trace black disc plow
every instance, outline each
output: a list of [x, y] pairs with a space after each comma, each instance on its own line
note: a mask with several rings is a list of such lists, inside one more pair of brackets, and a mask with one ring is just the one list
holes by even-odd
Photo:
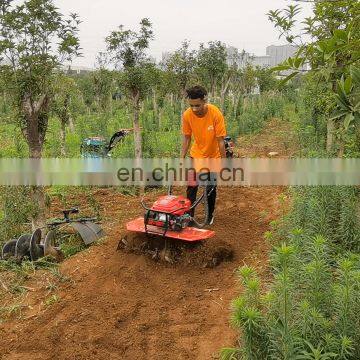
[[47, 223], [46, 227], [42, 229], [38, 228], [31, 234], [23, 234], [17, 239], [12, 239], [8, 241], [2, 246], [1, 257], [4, 260], [14, 259], [18, 263], [25, 259], [35, 261], [45, 256], [52, 257], [55, 261], [59, 262], [63, 260], [64, 256], [57, 241], [59, 230], [65, 226], [69, 226], [77, 232], [85, 244], [89, 245], [103, 237], [105, 233], [101, 227], [96, 223], [97, 219], [95, 218], [82, 217], [78, 218], [71, 218], [69, 214], [76, 214], [80, 211], [76, 208], [67, 210], [63, 210], [63, 218], [52, 221]]

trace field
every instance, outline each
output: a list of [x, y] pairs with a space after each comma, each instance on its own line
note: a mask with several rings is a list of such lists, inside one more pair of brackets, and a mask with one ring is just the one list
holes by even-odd
[[[84, 26], [92, 21], [74, 12], [64, 12], [66, 0], [5, 0], [0, 9], [0, 359], [95, 359], [359, 360], [360, 354], [360, 189], [356, 179], [358, 169], [354, 165], [360, 156], [360, 77], [359, 28], [360, 4], [357, 0], [321, 1], [292, 1], [282, 9], [272, 9], [252, 21], [262, 2], [248, 2], [236, 13], [237, 1], [229, 0], [232, 18], [220, 5], [186, 12], [189, 19], [195, 15], [197, 28], [181, 25], [181, 31], [194, 33], [194, 40], [183, 40], [175, 50], [164, 49], [161, 60], [152, 56], [166, 34], [156, 7], [141, 6], [132, 16], [144, 15], [133, 29], [113, 22], [106, 12], [106, 20], [113, 30], [104, 35], [103, 27], [92, 37], [101, 38], [96, 55], [83, 43]], [[213, 224], [210, 216], [204, 224], [214, 237], [189, 244], [181, 240], [130, 233], [126, 227], [128, 221], [144, 216], [144, 226], [147, 221], [182, 235], [188, 231], [204, 234], [204, 229], [183, 229], [192, 224], [201, 227], [191, 212], [190, 201], [183, 199], [170, 211], [144, 211], [141, 201], [151, 204], [165, 191], [165, 187], [120, 183], [115, 186], [96, 182], [94, 186], [74, 186], [70, 183], [28, 183], [28, 177], [18, 174], [22, 184], [9, 183], [4, 161], [16, 159], [86, 159], [135, 159], [189, 158], [191, 141], [200, 143], [205, 131], [213, 146], [199, 150], [204, 158], [227, 157], [225, 146], [232, 144], [235, 158], [270, 159], [281, 165], [289, 159], [304, 159], [316, 165], [314, 173], [304, 166], [299, 177], [287, 168], [276, 173], [281, 180], [295, 177], [300, 182], [283, 185], [219, 186]], [[267, 46], [267, 56], [258, 56], [215, 39], [203, 44], [198, 38], [208, 38], [200, 21], [213, 21], [210, 15], [239, 32], [240, 26], [249, 26], [232, 40], [254, 45], [252, 36], [261, 36], [257, 44], [270, 40], [282, 45]], [[200, 199], [196, 214], [210, 208], [205, 203], [212, 195]], [[72, 68], [80, 60], [94, 63], [93, 68]], [[337, 165], [319, 172], [322, 159]], [[156, 11], [156, 25], [142, 12]], [[174, 186], [175, 195], [185, 195], [186, 187]], [[223, 27], [218, 37], [229, 40]], [[239, 19], [251, 13], [250, 22]], [[92, 14], [100, 17], [105, 7]], [[118, 17], [125, 19], [126, 6]], [[81, 0], [70, 5], [82, 7]], [[345, 168], [354, 171], [348, 178]], [[197, 125], [204, 130], [196, 135]], [[88, 33], [97, 29], [92, 23]], [[328, 176], [324, 183], [318, 175]], [[312, 182], [302, 182], [307, 176]]]
[[[264, 278], [269, 276], [268, 259], [269, 245], [264, 239], [264, 233], [270, 229], [269, 223], [277, 218], [282, 206], [279, 197], [286, 189], [275, 187], [249, 188], [233, 188], [223, 187], [220, 192], [214, 228], [216, 237], [193, 249], [184, 249], [180, 259], [175, 265], [162, 261], [158, 262], [143, 254], [136, 254], [117, 249], [118, 243], [126, 233], [124, 226], [126, 221], [141, 214], [138, 197], [122, 195], [112, 189], [99, 189], [94, 192], [95, 199], [101, 205], [102, 225], [108, 235], [104, 242], [72, 257], [60, 265], [61, 279], [57, 278], [46, 271], [36, 271], [25, 284], [30, 290], [16, 300], [20, 310], [13, 315], [11, 320], [1, 325], [1, 348], [6, 349], [3, 354], [4, 359], [36, 358], [41, 359], [55, 358], [94, 359], [117, 359], [120, 352], [123, 359], [145, 358], [158, 359], [204, 359], [217, 358], [221, 347], [234, 345], [237, 338], [236, 331], [229, 326], [230, 312], [229, 304], [240, 290], [235, 273], [237, 267], [245, 263], [257, 268]], [[277, 122], [272, 123], [272, 139], [261, 134], [263, 149], [242, 146], [242, 151], [263, 153], [269, 149], [287, 154], [281, 143], [282, 135]], [[221, 252], [225, 248], [233, 251], [233, 258], [222, 261]], [[4, 305], [13, 303], [14, 299], [7, 297]], [[48, 305], [47, 299], [55, 298], [54, 304]], [[48, 289], [49, 282], [54, 283], [54, 289]], [[87, 201], [84, 197], [76, 200], [81, 203]], [[212, 261], [215, 257], [219, 259], [214, 266]], [[157, 194], [149, 194], [151, 199]], [[67, 202], [71, 203], [71, 195]]]

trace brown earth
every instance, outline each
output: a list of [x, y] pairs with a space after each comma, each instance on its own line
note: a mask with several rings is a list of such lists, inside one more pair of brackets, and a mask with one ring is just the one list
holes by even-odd
[[[268, 247], [262, 234], [269, 229], [269, 222], [278, 216], [280, 209], [278, 197], [284, 189], [278, 187], [224, 188], [219, 189], [215, 221], [213, 227], [217, 235], [199, 247], [186, 249], [181, 261], [171, 264], [164, 261], [156, 261], [147, 256], [117, 249], [119, 241], [125, 236], [124, 223], [142, 213], [138, 198], [123, 195], [112, 189], [98, 189], [93, 196], [102, 206], [103, 227], [109, 236], [100, 244], [93, 246], [63, 262], [60, 267], [61, 273], [68, 277], [57, 283], [57, 287], [52, 293], [46, 285], [47, 272], [39, 271], [27, 283], [29, 290], [21, 300], [22, 311], [20, 317], [14, 317], [0, 325], [0, 359], [7, 359], [163, 359], [208, 359], [217, 358], [221, 347], [236, 345], [238, 333], [230, 327], [230, 303], [239, 292], [235, 270], [245, 264], [254, 266], [265, 277], [267, 272]], [[212, 266], [207, 266], [206, 261], [213, 258], [213, 253], [223, 248], [232, 250], [232, 260], [225, 258]], [[56, 294], [52, 302], [46, 301], [52, 294]], [[270, 151], [278, 151], [276, 143]], [[157, 197], [155, 192], [150, 197]]]

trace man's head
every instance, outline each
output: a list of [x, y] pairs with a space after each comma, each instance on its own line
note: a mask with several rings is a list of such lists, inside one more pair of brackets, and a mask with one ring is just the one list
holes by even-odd
[[204, 115], [206, 112], [207, 93], [206, 89], [201, 86], [195, 86], [186, 90], [187, 94], [188, 102], [190, 107], [195, 114], [195, 115], [200, 116]]

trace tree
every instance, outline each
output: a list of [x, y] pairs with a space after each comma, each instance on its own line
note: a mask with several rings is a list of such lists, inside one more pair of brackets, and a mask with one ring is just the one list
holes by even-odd
[[66, 150], [65, 146], [66, 136], [66, 126], [72, 124], [72, 114], [77, 110], [83, 105], [81, 101], [81, 94], [78, 88], [74, 79], [66, 76], [64, 74], [60, 74], [57, 76], [57, 80], [54, 85], [55, 95], [52, 104], [51, 109], [54, 114], [60, 121], [61, 128], [60, 129], [60, 152], [61, 156], [66, 156]]
[[209, 83], [211, 96], [214, 97], [216, 90], [216, 83], [221, 81], [227, 69], [227, 59], [226, 46], [219, 41], [209, 41], [207, 47], [203, 44], [201, 44], [198, 53], [198, 64], [199, 70], [203, 75], [204, 80]]
[[183, 100], [185, 95], [186, 89], [189, 83], [196, 65], [196, 50], [190, 50], [190, 42], [187, 40], [183, 40], [181, 47], [172, 54], [166, 60], [164, 65], [166, 70], [174, 74], [176, 83], [180, 87], [182, 103], [181, 111], [183, 111]]
[[[40, 159], [46, 134], [50, 106], [54, 96], [53, 86], [60, 64], [65, 60], [70, 60], [75, 56], [79, 55], [80, 48], [77, 36], [77, 28], [79, 21], [76, 14], [71, 14], [69, 19], [65, 19], [55, 6], [52, 0], [27, 0], [20, 5], [16, 5], [14, 0], [1, 0], [0, 5], [0, 64], [0, 76], [5, 79], [7, 90], [12, 96], [13, 104], [18, 114], [16, 120], [20, 127], [29, 147], [29, 157]], [[38, 213], [34, 214], [32, 220], [33, 226], [43, 225], [45, 218], [44, 212], [45, 204], [43, 188], [34, 187], [32, 196], [34, 203], [39, 205]]]
[[[287, 41], [300, 47], [295, 56], [274, 69], [279, 71], [286, 70], [291, 72], [284, 81], [287, 81], [299, 73], [306, 71], [304, 65], [310, 66], [310, 72], [315, 73], [319, 81], [326, 83], [329, 90], [332, 94], [334, 99], [333, 113], [327, 114], [327, 151], [333, 150], [335, 131], [338, 133], [339, 150], [338, 155], [342, 156], [344, 149], [343, 134], [352, 122], [356, 127], [360, 127], [359, 121], [355, 122], [359, 111], [344, 112], [339, 103], [334, 100], [338, 97], [346, 97], [346, 92], [343, 92], [340, 86], [342, 77], [347, 88], [351, 85], [356, 85], [352, 75], [358, 71], [349, 69], [356, 69], [355, 65], [359, 64], [360, 54], [360, 29], [359, 25], [360, 11], [360, 3], [356, 0], [340, 0], [338, 1], [313, 1], [313, 8], [314, 15], [305, 19], [303, 28], [299, 34], [295, 33], [296, 17], [300, 11], [299, 5], [291, 5], [283, 10], [270, 11], [268, 15], [270, 19], [280, 31], [280, 36], [286, 37]], [[303, 34], [310, 38], [309, 42], [303, 43]], [[350, 103], [350, 99], [343, 98], [345, 102]], [[354, 104], [356, 110], [360, 106]]]
[[115, 90], [115, 86], [116, 80], [113, 72], [109, 70], [105, 67], [108, 61], [106, 53], [100, 53], [97, 57], [97, 70], [91, 73], [91, 77], [93, 84], [93, 89], [97, 106], [101, 111], [106, 112], [110, 108], [113, 94]]
[[264, 68], [257, 66], [255, 70], [255, 74], [259, 88], [261, 93], [264, 92], [275, 89], [278, 85], [278, 81], [274, 75], [274, 73], [268, 68]]
[[64, 60], [69, 60], [75, 56], [79, 55], [79, 42], [76, 35], [79, 22], [77, 15], [73, 13], [67, 21], [58, 11], [51, 0], [27, 0], [21, 5], [13, 5], [14, 0], [6, 0], [1, 2], [0, 13], [0, 55], [2, 60], [7, 60], [7, 64], [0, 66], [0, 73], [7, 81], [8, 89], [13, 95], [14, 103], [19, 113], [18, 120], [29, 147], [29, 155], [33, 158], [40, 158], [47, 128], [49, 108], [54, 95], [53, 88], [56, 73]]
[[140, 21], [140, 30], [138, 33], [131, 30], [125, 30], [122, 24], [118, 30], [114, 31], [106, 38], [107, 50], [111, 57], [112, 62], [118, 70], [123, 70], [121, 74], [121, 83], [132, 102], [133, 110], [133, 119], [135, 150], [135, 158], [142, 158], [142, 140], [139, 117], [140, 111], [140, 102], [146, 95], [150, 88], [151, 80], [147, 75], [150, 69], [154, 66], [146, 55], [146, 49], [148, 49], [150, 40], [153, 39], [153, 32], [151, 28], [151, 24], [149, 20], [145, 18]]

